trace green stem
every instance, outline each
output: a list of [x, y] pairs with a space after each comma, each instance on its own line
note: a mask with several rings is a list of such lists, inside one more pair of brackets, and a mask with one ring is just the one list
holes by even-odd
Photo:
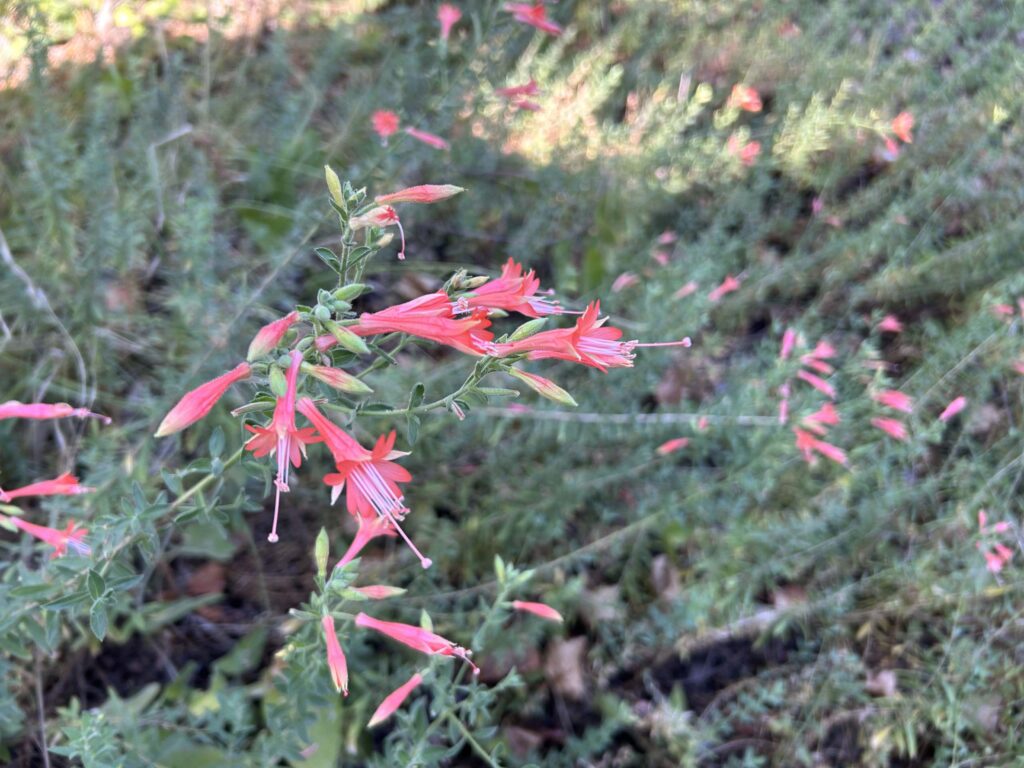
[[470, 745], [473, 750], [485, 763], [493, 768], [500, 768], [500, 765], [494, 761], [472, 735], [461, 720], [450, 711], [446, 711], [446, 715], [448, 720], [455, 725], [462, 735]]
[[244, 446], [239, 448], [236, 452], [223, 463], [221, 472], [216, 475], [212, 473], [206, 476], [187, 490], [170, 504], [168, 512], [176, 510], [195, 495], [199, 493], [212, 484], [222, 476], [223, 472], [238, 462], [242, 457], [244, 453]]

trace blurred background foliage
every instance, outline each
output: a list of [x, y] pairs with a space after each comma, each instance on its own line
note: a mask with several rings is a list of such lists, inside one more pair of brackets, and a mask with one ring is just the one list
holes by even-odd
[[[84, 519], [111, 563], [103, 594], [89, 596], [73, 557], [44, 566], [31, 544], [3, 535], [0, 719], [4, 763], [40, 766], [40, 716], [57, 765], [272, 765], [319, 765], [478, 764], [458, 731], [434, 730], [422, 699], [391, 728], [364, 731], [369, 711], [411, 668], [362, 638], [346, 643], [354, 690], [340, 705], [313, 645], [295, 663], [274, 656], [294, 629], [288, 615], [312, 590], [311, 541], [326, 524], [340, 553], [352, 532], [343, 512], [328, 507], [315, 462], [302, 469], [278, 546], [263, 543], [265, 472], [233, 470], [183, 505], [171, 501], [243, 439], [226, 406], [178, 440], [153, 441], [153, 426], [183, 391], [235, 364], [255, 329], [332, 283], [311, 251], [335, 236], [321, 176], [325, 162], [375, 194], [422, 182], [460, 184], [469, 192], [442, 205], [404, 212], [409, 259], [373, 263], [370, 310], [435, 289], [456, 268], [493, 275], [509, 255], [528, 264], [575, 309], [595, 296], [630, 337], [657, 340], [692, 336], [691, 350], [642, 352], [629, 372], [531, 365], [572, 392], [581, 407], [568, 413], [525, 395], [526, 412], [498, 403], [424, 419], [409, 466], [412, 533], [436, 562], [428, 573], [397, 549], [371, 566], [410, 593], [390, 603], [409, 622], [426, 609], [443, 634], [462, 635], [495, 596], [493, 556], [537, 569], [531, 589], [568, 618], [561, 630], [515, 619], [477, 651], [492, 686], [515, 666], [519, 675], [474, 697], [476, 736], [502, 765], [1005, 765], [1024, 751], [1020, 552], [1000, 575], [986, 571], [976, 519], [980, 510], [1021, 530], [1021, 319], [992, 312], [1022, 295], [1024, 18], [1017, 4], [945, 2], [562, 1], [548, 9], [567, 32], [553, 39], [517, 24], [492, 1], [468, 3], [447, 47], [439, 46], [433, 2], [9, 1], [0, 5], [0, 361], [0, 398], [89, 404], [116, 424], [0, 425], [0, 485], [15, 486], [71, 468], [100, 493], [25, 506], [38, 522]], [[784, 327], [837, 347], [840, 424], [829, 439], [850, 452], [850, 469], [802, 462], [789, 428], [776, 424], [777, 389], [794, 371], [776, 358]], [[460, 384], [469, 366], [459, 356], [414, 348], [371, 381], [380, 400], [402, 404], [417, 381], [438, 398]], [[918, 401], [905, 445], [873, 429], [866, 387], [897, 387]], [[398, 134], [383, 148], [368, 122], [373, 109], [394, 109], [406, 124], [446, 136], [452, 151], [441, 153]], [[915, 115], [914, 143], [888, 155], [883, 143], [891, 118], [905, 109]], [[493, 91], [536, 79], [540, 112], [515, 111]], [[755, 86], [765, 103], [760, 114], [738, 113], [725, 105], [734, 83]], [[797, 418], [818, 408], [821, 396], [799, 384], [790, 405]], [[749, 168], [726, 149], [730, 135], [762, 146]], [[968, 411], [946, 426], [934, 417], [957, 394], [970, 398]], [[731, 273], [742, 287], [715, 303], [706, 294]], [[907, 326], [901, 335], [878, 333], [876, 323], [891, 312]], [[85, 628], [98, 609], [109, 627], [102, 645]], [[683, 435], [687, 449], [659, 457], [656, 446]], [[316, 741], [320, 755], [296, 760], [294, 748]], [[396, 424], [365, 418], [363, 438]], [[611, 284], [627, 270], [639, 279], [615, 292]], [[65, 606], [38, 607], [67, 593], [82, 598]], [[701, 288], [685, 299], [672, 296], [691, 279]]]

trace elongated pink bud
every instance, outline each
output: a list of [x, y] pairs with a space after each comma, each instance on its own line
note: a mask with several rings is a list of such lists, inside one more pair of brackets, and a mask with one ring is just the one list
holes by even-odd
[[355, 624], [360, 627], [373, 629], [424, 654], [460, 657], [473, 667], [475, 673], [480, 672], [469, 658], [470, 651], [434, 633], [417, 626], [379, 620], [369, 616], [364, 613], [359, 613], [356, 618]]
[[375, 600], [386, 599], [404, 594], [406, 590], [402, 588], [385, 585], [370, 585], [362, 587], [351, 587], [353, 591], [368, 599]]
[[884, 390], [879, 392], [872, 394], [872, 399], [885, 406], [892, 409], [907, 413], [912, 413], [913, 409], [913, 399], [909, 396], [896, 390]]
[[368, 723], [368, 727], [373, 727], [390, 717], [404, 702], [416, 687], [423, 682], [422, 674], [416, 673], [405, 683], [387, 696], [375, 711]]
[[830, 398], [835, 400], [836, 394], [835, 388], [830, 384], [819, 377], [804, 370], [797, 372], [797, 377], [804, 381]]
[[668, 440], [657, 447], [656, 452], [660, 455], [667, 455], [673, 453], [686, 447], [690, 442], [689, 438], [683, 437], [679, 437]]
[[333, 682], [337, 691], [348, 697], [348, 675], [346, 658], [337, 637], [333, 617], [328, 615], [322, 618], [322, 624], [327, 650], [327, 660]]
[[562, 623], [564, 620], [560, 613], [553, 608], [543, 603], [535, 602], [519, 601], [517, 600], [512, 602], [513, 609], [519, 611], [529, 613], [550, 621]]
[[414, 203], [427, 204], [437, 202], [454, 196], [464, 191], [462, 187], [448, 184], [442, 185], [432, 185], [428, 184], [406, 188], [397, 192], [376, 197], [375, 201], [381, 205], [387, 205], [399, 203]]
[[112, 421], [109, 417], [94, 413], [85, 408], [77, 408], [65, 403], [52, 404], [40, 403], [23, 403], [13, 400], [0, 404], [0, 420], [15, 418], [38, 420], [44, 420], [71, 417], [83, 418], [96, 418], [102, 420], [106, 425]]
[[905, 441], [909, 438], [905, 425], [897, 419], [879, 417], [871, 419], [871, 424], [895, 439]]
[[248, 349], [247, 360], [250, 361], [268, 354], [277, 347], [288, 330], [299, 318], [299, 314], [296, 310], [283, 317], [266, 325], [257, 332]]
[[963, 396], [959, 396], [950, 402], [942, 412], [938, 418], [940, 422], [947, 422], [966, 408], [968, 402], [967, 398]]
[[450, 150], [450, 145], [446, 140], [441, 137], [431, 133], [414, 128], [405, 128], [405, 133], [417, 140], [439, 150]]
[[781, 347], [779, 355], [779, 360], [785, 360], [789, 358], [795, 346], [797, 335], [795, 329], [791, 328], [787, 328], [784, 332], [782, 339]]
[[164, 418], [154, 436], [163, 437], [181, 431], [204, 417], [231, 386], [238, 381], [248, 378], [251, 374], [249, 363], [243, 362], [230, 371], [200, 386], [186, 394], [171, 410]]

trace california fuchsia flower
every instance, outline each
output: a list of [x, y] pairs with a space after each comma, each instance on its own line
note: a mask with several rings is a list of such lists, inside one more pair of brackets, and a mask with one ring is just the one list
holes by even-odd
[[40, 403], [23, 403], [11, 400], [0, 404], [0, 420], [15, 418], [38, 420], [44, 420], [71, 417], [83, 418], [98, 418], [108, 425], [112, 420], [108, 417], [94, 413], [85, 408], [77, 408], [65, 403], [52, 404]]
[[637, 284], [640, 282], [640, 278], [634, 273], [628, 271], [619, 275], [613, 282], [611, 289], [613, 293], [618, 293], [627, 288]]
[[824, 394], [829, 398], [834, 400], [836, 396], [836, 392], [833, 386], [816, 375], [804, 370], [800, 370], [797, 374], [797, 377], [809, 384], [816, 389]]
[[512, 102], [512, 106], [517, 109], [534, 112], [538, 112], [543, 109], [539, 103], [525, 99], [519, 99]]
[[784, 332], [782, 339], [779, 357], [780, 360], [785, 360], [789, 358], [795, 346], [797, 336], [796, 331], [792, 328], [787, 328]]
[[65, 473], [54, 479], [37, 482], [14, 490], [6, 491], [0, 490], [0, 501], [9, 502], [15, 499], [25, 497], [36, 497], [62, 495], [75, 495], [92, 492], [95, 488], [80, 485], [78, 479], [69, 473]]
[[793, 428], [796, 439], [796, 448], [802, 452], [805, 460], [810, 464], [813, 460], [813, 453], [818, 453], [841, 465], [847, 465], [847, 456], [843, 450], [829, 443], [819, 439], [809, 432], [799, 428]]
[[533, 27], [554, 36], [559, 36], [563, 31], [561, 27], [547, 18], [547, 9], [541, 1], [534, 3], [507, 3], [502, 7], [505, 11], [513, 14], [513, 18], [519, 22]]
[[414, 203], [427, 204], [437, 202], [454, 196], [464, 191], [464, 188], [451, 184], [437, 185], [427, 184], [406, 188], [394, 193], [378, 196], [374, 200], [381, 205], [388, 205], [402, 203]]
[[416, 673], [405, 683], [387, 696], [375, 711], [368, 723], [368, 727], [373, 727], [387, 719], [397, 710], [413, 691], [417, 687], [423, 682], [422, 674]]
[[380, 600], [398, 596], [403, 594], [407, 591], [402, 588], [385, 585], [369, 585], [361, 587], [350, 587], [351, 590], [370, 600]]
[[896, 439], [904, 441], [908, 439], [908, 434], [904, 424], [896, 419], [881, 417], [871, 418], [871, 424]]
[[27, 522], [17, 516], [0, 516], [0, 520], [4, 521], [54, 547], [51, 557], [61, 556], [66, 553], [68, 546], [78, 554], [85, 555], [91, 554], [91, 548], [83, 540], [85, 535], [88, 531], [84, 528], [76, 528], [75, 521], [71, 520], [63, 531]]
[[733, 134], [729, 138], [727, 142], [726, 149], [728, 153], [736, 158], [745, 166], [752, 166], [755, 162], [761, 151], [761, 145], [759, 141], [744, 142], [742, 143], [737, 135]]
[[360, 627], [372, 629], [425, 654], [458, 657], [470, 664], [475, 674], [480, 671], [472, 662], [469, 657], [471, 652], [436, 634], [419, 627], [396, 622], [382, 621], [369, 616], [364, 613], [359, 613], [356, 617], [355, 624]]
[[527, 84], [523, 85], [496, 89], [495, 94], [502, 98], [511, 99], [538, 95], [539, 89], [535, 80], [531, 79]]
[[831, 402], [826, 402], [819, 410], [809, 415], [802, 420], [802, 424], [810, 430], [820, 435], [826, 434], [828, 427], [840, 423], [841, 417]]
[[438, 7], [437, 16], [440, 26], [440, 36], [443, 41], [448, 41], [452, 27], [461, 19], [462, 14], [459, 8], [449, 3], [443, 3]]
[[155, 434], [156, 437], [163, 437], [181, 431], [206, 416], [216, 403], [233, 384], [250, 376], [251, 369], [248, 363], [243, 362], [230, 371], [210, 381], [203, 384], [186, 394], [171, 410], [164, 418]]
[[404, 505], [399, 483], [409, 482], [412, 478], [407, 470], [395, 463], [394, 459], [407, 455], [406, 451], [393, 451], [396, 435], [395, 431], [379, 438], [372, 451], [366, 449], [320, 412], [309, 398], [302, 398], [296, 408], [313, 423], [335, 460], [337, 472], [324, 476], [324, 482], [332, 488], [332, 505], [348, 483], [346, 502], [349, 513], [357, 517], [382, 518], [396, 530], [419, 560], [423, 568], [428, 568], [432, 563], [430, 559], [423, 556], [403, 530], [399, 523], [409, 511]]
[[967, 406], [968, 402], [967, 398], [963, 396], [958, 396], [947, 405], [938, 418], [940, 422], [947, 422], [962, 411]]
[[740, 285], [740, 281], [731, 275], [727, 275], [723, 282], [708, 294], [708, 300], [712, 302], [717, 302], [724, 296], [739, 289]]
[[404, 129], [405, 133], [413, 138], [434, 148], [440, 150], [450, 150], [450, 145], [446, 140], [439, 136], [419, 129], [409, 127]]
[[686, 283], [673, 294], [672, 299], [681, 299], [691, 295], [699, 289], [699, 286], [697, 282], [691, 280]]
[[902, 141], [909, 144], [913, 142], [912, 131], [915, 122], [912, 114], [905, 111], [899, 114], [892, 120], [891, 127], [894, 134]]
[[373, 313], [362, 313], [357, 324], [349, 329], [361, 336], [398, 332], [405, 333], [453, 347], [468, 354], [482, 356], [482, 345], [493, 339], [493, 334], [485, 329], [491, 325], [485, 310], [474, 311], [469, 317], [459, 319], [454, 317], [450, 298], [443, 292], [437, 292]]
[[267, 355], [277, 347], [290, 327], [299, 319], [299, 314], [296, 310], [283, 317], [270, 323], [261, 328], [250, 343], [247, 355], [248, 361]]
[[248, 425], [244, 427], [254, 435], [244, 446], [257, 458], [276, 453], [277, 467], [274, 519], [268, 539], [271, 543], [278, 541], [277, 529], [281, 493], [289, 491], [290, 465], [299, 468], [306, 451], [306, 444], [319, 442], [320, 438], [315, 436], [315, 430], [311, 428], [297, 429], [295, 423], [295, 402], [298, 375], [303, 357], [301, 352], [294, 349], [291, 353], [291, 362], [286, 377], [287, 387], [285, 396], [278, 398], [271, 422], [265, 428]]
[[913, 413], [913, 398], [901, 392], [894, 390], [882, 390], [871, 395], [872, 399], [881, 404], [889, 408], [907, 413]]
[[1000, 573], [1013, 557], [1013, 551], [1001, 543], [996, 543], [992, 550], [982, 550], [986, 561], [986, 566], [991, 573]]
[[534, 391], [546, 398], [560, 404], [575, 407], [577, 403], [568, 392], [547, 378], [515, 368], [509, 368], [508, 373], [528, 386]]
[[553, 608], [545, 604], [537, 602], [529, 602], [516, 600], [511, 603], [513, 610], [529, 613], [550, 621], [562, 623], [564, 620], [560, 613]]
[[894, 315], [890, 314], [885, 316], [878, 324], [877, 329], [881, 332], [885, 332], [897, 334], [903, 332], [903, 323]]
[[656, 452], [660, 455], [667, 455], [682, 449], [689, 445], [690, 440], [686, 437], [680, 437], [668, 440], [657, 447]]
[[789, 399], [791, 392], [790, 382], [786, 380], [779, 388], [778, 393], [780, 397], [778, 409], [778, 420], [779, 424], [783, 424], [787, 423], [789, 414]]
[[357, 514], [358, 529], [355, 537], [342, 557], [336, 564], [334, 568], [341, 568], [358, 556], [368, 542], [379, 536], [396, 537], [398, 532], [392, 527], [389, 521], [383, 517], [367, 517]]
[[338, 640], [332, 615], [327, 615], [322, 618], [322, 626], [326, 643], [328, 664], [333, 682], [337, 691], [348, 697], [348, 675], [346, 658]]
[[517, 312], [531, 318], [536, 318], [547, 315], [558, 314], [563, 312], [557, 301], [551, 299], [539, 292], [540, 282], [533, 269], [524, 275], [522, 265], [509, 258], [503, 267], [500, 277], [488, 281], [457, 300], [456, 309], [484, 308], [488, 310], [498, 309]]
[[[355, 394], [364, 394], [372, 392], [371, 388], [360, 379], [342, 369], [329, 366], [315, 365], [307, 363], [302, 363], [301, 370], [305, 373], [335, 389]], [[332, 336], [326, 336], [331, 340], [336, 344], [336, 339]]]
[[399, 130], [399, 117], [393, 112], [388, 110], [376, 110], [371, 117], [371, 121], [373, 129], [386, 145], [388, 138]]
[[400, 231], [401, 247], [397, 257], [403, 261], [405, 257], [405, 240], [404, 229], [394, 208], [388, 205], [375, 207], [363, 214], [351, 217], [349, 221], [350, 228], [354, 231], [370, 226], [384, 228], [395, 224]]
[[752, 112], [760, 112], [762, 108], [762, 101], [757, 90], [743, 84], [736, 84], [733, 88], [726, 106]]
[[690, 340], [686, 338], [677, 342], [641, 343], [635, 340], [621, 342], [622, 330], [612, 327], [602, 327], [608, 318], [599, 318], [600, 309], [599, 301], [590, 303], [574, 327], [542, 332], [518, 341], [487, 345], [487, 354], [497, 357], [526, 353], [530, 360], [553, 358], [584, 364], [606, 372], [610, 367], [631, 367], [635, 356], [633, 349], [640, 347], [675, 346], [690, 346]]

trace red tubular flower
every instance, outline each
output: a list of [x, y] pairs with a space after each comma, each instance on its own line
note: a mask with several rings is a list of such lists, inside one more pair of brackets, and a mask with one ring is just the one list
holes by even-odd
[[443, 41], [448, 41], [451, 30], [456, 23], [461, 19], [462, 14], [459, 8], [449, 3], [442, 3], [437, 10], [437, 16], [440, 26], [440, 36]]
[[507, 3], [502, 7], [505, 11], [513, 14], [513, 18], [517, 21], [535, 28], [553, 36], [559, 36], [563, 31], [561, 27], [547, 18], [547, 10], [542, 2], [531, 3]]
[[395, 622], [382, 621], [369, 616], [364, 613], [358, 613], [355, 622], [357, 626], [372, 629], [425, 654], [458, 657], [467, 662], [474, 670], [474, 674], [478, 674], [479, 670], [469, 658], [471, 652], [436, 634], [416, 626]]
[[4, 521], [44, 542], [55, 548], [51, 557], [63, 556], [70, 546], [77, 554], [90, 555], [93, 550], [82, 540], [88, 531], [84, 528], [76, 528], [74, 520], [70, 521], [64, 531], [30, 523], [18, 517], [6, 517], [0, 516], [0, 520]]
[[909, 144], [913, 142], [912, 130], [915, 122], [912, 114], [905, 111], [899, 114], [892, 120], [891, 127], [894, 134], [902, 141]]
[[248, 347], [247, 360], [250, 361], [268, 354], [278, 346], [288, 329], [299, 319], [299, 314], [296, 310], [283, 317], [260, 328]]
[[38, 420], [44, 420], [71, 417], [83, 418], [98, 418], [108, 425], [112, 420], [108, 417], [94, 413], [85, 408], [77, 408], [65, 403], [52, 404], [40, 403], [23, 403], [11, 400], [0, 404], [0, 420], [15, 418]]
[[905, 441], [909, 438], [905, 425], [897, 419], [880, 417], [871, 419], [871, 424], [897, 440]]
[[447, 184], [443, 185], [432, 185], [428, 184], [406, 188], [394, 193], [375, 197], [375, 201], [381, 205], [388, 205], [400, 203], [414, 203], [427, 204], [437, 202], [454, 196], [464, 191], [464, 188], [454, 185]]
[[782, 339], [779, 357], [780, 360], [785, 360], [789, 358], [795, 346], [797, 336], [796, 331], [792, 328], [787, 328], [784, 332]]
[[739, 289], [740, 285], [740, 281], [731, 275], [727, 275], [721, 284], [708, 293], [708, 300], [712, 302], [716, 302], [726, 295]]
[[516, 600], [512, 602], [512, 608], [515, 610], [532, 614], [547, 620], [562, 623], [564, 620], [560, 613], [553, 608], [545, 604], [537, 602], [529, 602]]
[[689, 346], [691, 341], [687, 338], [677, 342], [653, 343], [640, 343], [635, 340], [621, 342], [622, 330], [611, 327], [602, 327], [608, 318], [599, 318], [599, 301], [590, 303], [573, 328], [558, 329], [542, 332], [518, 341], [486, 345], [487, 354], [498, 357], [525, 353], [531, 360], [551, 358], [561, 359], [594, 367], [604, 372], [610, 367], [631, 367], [635, 355], [632, 351], [638, 347], [673, 346]]
[[437, 135], [411, 127], [404, 129], [405, 133], [415, 139], [436, 149], [446, 151], [450, 149], [450, 144], [444, 139]]
[[824, 394], [831, 399], [835, 399], [836, 395], [836, 391], [833, 386], [819, 377], [805, 370], [802, 370], [797, 373], [797, 377], [809, 384], [816, 389]]
[[809, 463], [813, 463], [813, 453], [818, 453], [841, 465], [847, 465], [847, 456], [843, 450], [831, 444], [817, 438], [809, 432], [799, 428], [793, 428], [796, 439], [796, 446], [803, 454], [805, 460]]
[[355, 537], [342, 557], [336, 564], [334, 568], [341, 568], [358, 556], [361, 551], [369, 541], [379, 536], [393, 537], [397, 535], [396, 531], [384, 517], [365, 517], [357, 514], [358, 529]]
[[367, 727], [373, 727], [390, 717], [401, 705], [414, 689], [423, 682], [422, 674], [416, 673], [405, 683], [387, 696], [373, 714]]
[[185, 395], [164, 418], [155, 434], [159, 438], [181, 431], [206, 416], [216, 403], [233, 384], [250, 376], [251, 369], [248, 363], [243, 362], [230, 371], [196, 388]]
[[396, 530], [419, 560], [423, 568], [428, 568], [433, 562], [419, 551], [401, 527], [399, 523], [409, 511], [403, 504], [404, 497], [397, 483], [409, 482], [412, 478], [407, 470], [393, 462], [408, 453], [393, 450], [396, 435], [395, 431], [379, 438], [372, 451], [366, 449], [320, 412], [309, 398], [302, 398], [296, 408], [311, 421], [331, 452], [336, 464], [337, 472], [324, 476], [324, 482], [332, 488], [332, 505], [348, 484], [346, 503], [349, 513], [357, 517], [381, 518]]
[[63, 495], [75, 495], [92, 492], [94, 488], [80, 485], [78, 479], [69, 473], [64, 473], [55, 479], [42, 481], [9, 491], [0, 490], [0, 501], [9, 502], [18, 498]]
[[878, 324], [877, 329], [881, 332], [887, 332], [897, 334], [902, 332], [904, 327], [901, 321], [894, 315], [889, 314], [885, 316]]
[[335, 629], [333, 617], [327, 615], [322, 618], [322, 624], [327, 650], [327, 660], [333, 682], [337, 691], [348, 697], [348, 675], [346, 658], [338, 640]]
[[281, 492], [289, 492], [290, 465], [299, 468], [306, 451], [306, 445], [320, 441], [315, 435], [315, 430], [311, 428], [297, 429], [295, 423], [295, 401], [298, 375], [303, 358], [301, 351], [292, 350], [291, 361], [286, 377], [287, 387], [285, 396], [278, 398], [271, 422], [265, 428], [248, 425], [244, 427], [254, 435], [244, 446], [257, 458], [276, 453], [277, 463], [275, 506], [272, 528], [267, 540], [273, 543], [278, 541], [277, 527]]
[[562, 309], [557, 302], [544, 295], [538, 295], [540, 283], [533, 269], [524, 275], [522, 265], [509, 258], [503, 267], [500, 277], [490, 280], [463, 297], [459, 298], [456, 304], [457, 309], [483, 308], [489, 310], [497, 309], [517, 312], [531, 318], [563, 313]]
[[539, 112], [542, 108], [541, 105], [533, 101], [525, 99], [520, 99], [512, 102], [512, 106], [519, 110], [523, 110], [535, 112]]
[[741, 164], [748, 167], [754, 164], [761, 151], [761, 145], [759, 141], [754, 141], [741, 143], [739, 137], [734, 134], [728, 138], [726, 148], [727, 152], [739, 160]]
[[539, 89], [535, 80], [531, 79], [527, 84], [496, 89], [495, 94], [502, 98], [513, 99], [521, 97], [534, 96], [539, 95]]
[[808, 429], [820, 435], [826, 434], [828, 426], [832, 426], [840, 423], [841, 418], [832, 403], [828, 402], [823, 405], [817, 412], [811, 414], [803, 419], [802, 423]]
[[735, 84], [727, 102], [727, 106], [751, 112], [760, 112], [762, 108], [762, 101], [757, 90], [748, 86], [741, 84]]
[[901, 392], [894, 390], [884, 390], [872, 394], [871, 397], [877, 402], [889, 408], [907, 413], [912, 413], [913, 409], [913, 399], [909, 396]]
[[453, 347], [467, 354], [483, 355], [482, 346], [493, 338], [493, 334], [485, 330], [490, 324], [486, 311], [475, 311], [467, 318], [457, 319], [453, 317], [453, 309], [449, 297], [443, 292], [437, 292], [373, 313], [362, 313], [357, 324], [349, 329], [361, 336], [398, 332], [405, 333]]
[[371, 122], [373, 129], [382, 140], [385, 145], [389, 137], [398, 131], [400, 122], [398, 116], [394, 112], [387, 110], [375, 110], [371, 117]]

